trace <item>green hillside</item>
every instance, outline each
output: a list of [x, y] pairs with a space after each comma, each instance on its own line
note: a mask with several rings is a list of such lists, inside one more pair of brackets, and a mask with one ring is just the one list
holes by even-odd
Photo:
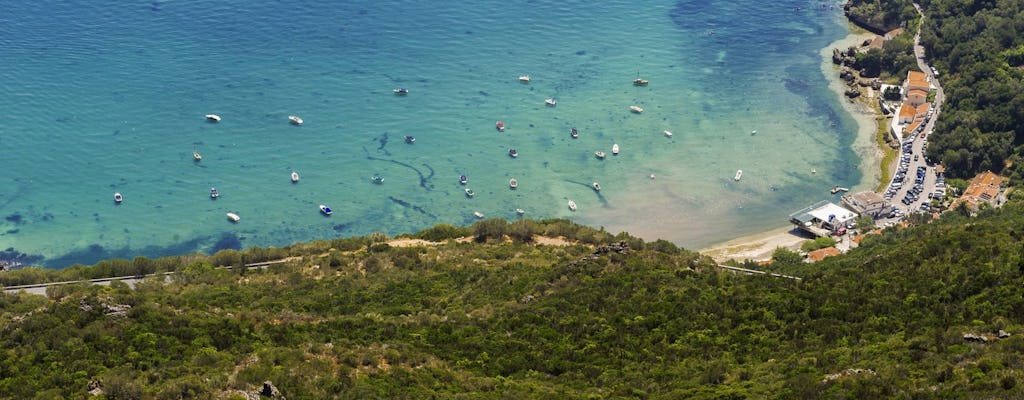
[[[332, 248], [328, 241], [279, 250], [299, 257], [264, 269], [214, 269], [214, 256], [182, 266], [165, 284], [153, 278], [132, 289], [118, 282], [109, 287], [77, 285], [51, 289], [47, 297], [21, 294], [0, 296], [0, 395], [4, 398], [83, 398], [90, 389], [102, 390], [106, 398], [241, 398], [269, 381], [287, 398], [782, 398], [1005, 398], [1020, 391], [1024, 345], [1023, 235], [1024, 209], [1012, 206], [971, 219], [954, 214], [926, 226], [888, 232], [848, 255], [811, 265], [781, 263], [774, 268], [803, 276], [803, 281], [726, 273], [708, 259], [663, 242], [648, 243], [558, 221], [522, 222], [521, 240], [537, 233], [563, 233], [576, 244], [564, 246], [495, 241], [395, 247], [380, 243], [383, 238], [347, 239], [335, 244], [363, 242], [358, 250]], [[489, 220], [472, 228], [480, 236], [510, 230], [501, 220]], [[420, 236], [457, 235], [460, 229], [441, 226]], [[989, 335], [987, 343], [965, 340], [964, 334]], [[995, 339], [1001, 329], [1012, 336]]]

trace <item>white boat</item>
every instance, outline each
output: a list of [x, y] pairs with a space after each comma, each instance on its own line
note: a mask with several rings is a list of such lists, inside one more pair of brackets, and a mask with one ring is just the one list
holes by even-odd
[[407, 95], [409, 92], [409, 90], [405, 88], [395, 88], [394, 90], [393, 88], [393, 93], [397, 95]]
[[649, 82], [648, 80], [639, 78], [637, 78], [633, 80], [633, 84], [636, 86], [647, 86]]
[[575, 139], [579, 137], [579, 133], [577, 129], [574, 126], [570, 131], [570, 136]]
[[509, 187], [512, 189], [516, 189], [518, 186], [518, 182], [514, 177], [509, 179]]
[[202, 160], [202, 156], [199, 152], [194, 150], [193, 153], [193, 157], [195, 161], [200, 161]]
[[484, 218], [484, 214], [478, 211], [476, 211], [472, 214], [477, 218], [480, 219]]
[[221, 121], [221, 117], [219, 115], [215, 114], [206, 114], [205, 117], [208, 121], [213, 122], [219, 122]]
[[240, 220], [240, 216], [234, 213], [230, 212], [229, 212], [227, 213], [226, 214], [227, 218], [232, 222], [237, 222]]
[[668, 130], [664, 130], [663, 132], [665, 136], [670, 138], [674, 135], [673, 134], [672, 132]]
[[372, 182], [377, 184], [381, 184], [385, 181], [384, 180], [383, 176], [379, 175], [374, 175], [371, 179]]
[[475, 192], [471, 189], [469, 188], [465, 188], [464, 191], [466, 195], [466, 196], [471, 198], [475, 196]]
[[528, 83], [531, 81], [531, 77], [528, 75], [521, 75], [523, 76], [519, 76], [518, 79], [519, 81], [524, 83]]
[[211, 199], [215, 199], [219, 197], [219, 193], [217, 189], [215, 187], [211, 187], [210, 191], [210, 195]]
[[526, 211], [524, 209], [520, 208], [516, 208], [515, 211], [518, 215], [522, 215], [525, 214]]
[[638, 113], [637, 114], [644, 112], [643, 108], [640, 107], [636, 105], [632, 105], [628, 108], [634, 113]]
[[612, 154], [614, 155], [618, 155], [619, 153], [619, 145], [617, 144], [613, 144], [612, 149]]
[[568, 200], [568, 208], [572, 211], [576, 211], [577, 209], [577, 204], [572, 200]]
[[289, 115], [288, 118], [291, 124], [297, 125], [301, 125], [303, 124], [303, 120], [299, 117], [294, 115]]
[[606, 155], [603, 151], [596, 151], [595, 154], [596, 158], [600, 159], [604, 159]]
[[601, 189], [601, 187], [598, 182], [593, 182], [591, 186], [596, 191], [600, 191]]
[[318, 206], [321, 212], [325, 215], [331, 215], [333, 212], [331, 208], [323, 204], [321, 204]]
[[743, 173], [742, 170], [737, 170], [735, 175], [734, 178], [735, 181], [739, 181], [741, 178]]
[[114, 201], [119, 204], [122, 203], [123, 199], [123, 197], [121, 193], [119, 192], [115, 192], [114, 195]]
[[509, 148], [508, 153], [512, 158], [516, 158], [518, 156], [518, 152], [517, 150], [513, 148]]
[[498, 120], [500, 121], [496, 121], [496, 128], [499, 132], [503, 132], [505, 129], [505, 125], [502, 121]]
[[463, 185], [467, 184], [468, 180], [468, 179], [465, 174], [461, 175], [460, 174], [459, 183]]
[[549, 98], [545, 100], [545, 103], [550, 106], [554, 106], [558, 103], [557, 102], [554, 98]]
[[292, 171], [290, 177], [290, 178], [293, 183], [297, 183], [298, 182], [300, 178], [298, 173], [296, 171]]

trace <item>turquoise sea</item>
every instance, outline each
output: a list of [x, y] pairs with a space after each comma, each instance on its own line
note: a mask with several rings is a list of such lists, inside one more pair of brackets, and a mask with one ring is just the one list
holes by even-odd
[[[734, 0], [568, 1], [445, 1], [381, 0], [376, 2], [159, 0], [112, 5], [98, 1], [45, 1], [8, 3], [0, 17], [0, 124], [0, 167], [0, 257], [57, 268], [113, 257], [153, 256], [254, 246], [284, 246], [294, 242], [378, 233], [411, 233], [439, 223], [472, 224], [475, 211], [512, 220], [518, 207], [530, 218], [558, 217], [694, 248], [784, 225], [789, 212], [826, 197], [831, 186], [859, 184], [858, 157], [850, 148], [857, 128], [822, 75], [820, 50], [849, 32], [837, 2]], [[465, 173], [476, 196], [468, 199], [457, 179]], [[321, 202], [335, 209], [329, 218], [317, 212]], [[638, 75], [651, 82], [644, 88], [630, 84]], [[302, 116], [303, 126], [289, 125], [287, 116]], [[220, 124], [204, 121], [209, 112], [222, 116]], [[236, 225], [225, 219], [229, 210], [242, 217]], [[396, 86], [409, 88], [409, 96], [394, 96]], [[216, 201], [207, 196], [212, 185], [222, 194]], [[507, 188], [510, 176], [520, 181], [517, 191]], [[299, 184], [288, 181], [292, 170], [302, 175]], [[496, 119], [508, 125], [504, 134], [495, 129]], [[369, 180], [376, 173], [386, 178], [379, 186]], [[644, 107], [642, 115], [629, 112], [630, 104]], [[113, 192], [124, 194], [123, 204], [113, 203]], [[574, 213], [566, 205], [570, 198], [580, 205]], [[518, 159], [507, 156], [510, 146], [520, 151]], [[611, 145], [618, 143], [622, 154], [611, 156]], [[203, 154], [202, 162], [192, 161], [193, 149]], [[569, 138], [570, 127], [579, 129], [579, 139]], [[557, 107], [545, 106], [545, 98], [556, 98]], [[404, 143], [403, 135], [415, 135], [415, 144]], [[530, 84], [518, 82], [519, 75], [531, 75]], [[603, 161], [593, 155], [599, 150], [609, 154]]]

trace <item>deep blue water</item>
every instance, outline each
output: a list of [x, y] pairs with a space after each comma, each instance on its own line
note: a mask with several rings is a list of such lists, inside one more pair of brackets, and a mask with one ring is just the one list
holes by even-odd
[[[524, 208], [530, 218], [562, 217], [615, 231], [627, 230], [648, 239], [665, 238], [692, 248], [782, 225], [788, 213], [818, 199], [833, 185], [859, 183], [858, 158], [849, 148], [857, 127], [839, 106], [821, 71], [819, 50], [848, 33], [840, 10], [820, 1], [606, 1], [516, 2], [484, 0], [471, 3], [386, 0], [371, 3], [183, 0], [118, 5], [79, 1], [14, 2], [0, 16], [0, 133], [4, 174], [0, 185], [0, 258], [20, 258], [53, 268], [113, 257], [153, 256], [253, 246], [283, 246], [294, 242], [383, 232], [391, 235], [412, 232], [440, 223], [471, 224], [476, 210], [490, 217], [516, 218], [514, 208]], [[608, 151], [614, 142], [624, 148], [621, 155], [597, 160], [594, 151]], [[477, 196], [467, 198], [456, 178], [466, 173]], [[331, 205], [335, 214], [324, 218], [316, 208], [320, 203]], [[646, 88], [630, 85], [638, 74], [652, 82]], [[224, 117], [217, 125], [203, 120], [209, 112]], [[225, 220], [229, 210], [243, 217], [237, 225]], [[289, 125], [287, 115], [301, 115], [303, 126]], [[393, 96], [394, 87], [409, 87], [409, 96]], [[374, 173], [386, 176], [382, 186], [369, 182]], [[496, 119], [508, 124], [504, 134], [493, 129]], [[213, 185], [223, 194], [215, 201], [207, 195]], [[515, 192], [506, 187], [511, 176], [521, 183]], [[297, 185], [288, 180], [292, 169], [303, 177]], [[113, 192], [124, 193], [125, 203], [114, 205]], [[646, 109], [642, 115], [628, 112], [634, 103]], [[565, 206], [570, 198], [581, 206], [574, 213]], [[580, 139], [568, 138], [571, 126], [580, 129]], [[737, 168], [745, 170], [741, 182], [731, 180]], [[588, 189], [592, 181], [601, 181], [600, 194]], [[193, 149], [204, 154], [201, 163], [192, 161]], [[516, 79], [526, 73], [534, 78], [527, 85]], [[510, 146], [519, 149], [519, 158], [507, 157]], [[403, 135], [416, 135], [415, 144], [403, 143]], [[557, 107], [544, 106], [545, 98], [558, 99]]]

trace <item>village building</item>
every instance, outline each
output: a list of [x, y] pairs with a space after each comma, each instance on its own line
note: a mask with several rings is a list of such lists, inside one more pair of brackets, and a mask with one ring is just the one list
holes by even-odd
[[908, 75], [901, 88], [903, 99], [896, 114], [896, 118], [893, 118], [890, 128], [891, 136], [901, 142], [911, 136], [919, 134], [931, 115], [931, 105], [927, 101], [931, 88], [925, 73], [918, 71], [908, 71]]
[[990, 171], [987, 171], [975, 176], [959, 198], [953, 202], [950, 209], [954, 209], [962, 203], [966, 205], [972, 211], [977, 210], [983, 202], [994, 207], [1000, 206], [1005, 200], [1005, 196], [1002, 186], [1004, 182], [1004, 178]]
[[872, 191], [865, 191], [857, 193], [842, 195], [840, 204], [844, 207], [860, 215], [869, 215], [874, 218], [878, 218], [888, 211], [884, 197], [880, 194]]
[[825, 200], [819, 202], [791, 214], [790, 215], [790, 220], [796, 227], [817, 237], [826, 237], [834, 234], [839, 235], [845, 234], [847, 225], [853, 222], [857, 216], [857, 214], [847, 209]]
[[816, 262], [828, 257], [836, 256], [842, 254], [840, 250], [835, 247], [827, 247], [821, 249], [815, 250], [808, 253], [806, 260], [809, 262]]

